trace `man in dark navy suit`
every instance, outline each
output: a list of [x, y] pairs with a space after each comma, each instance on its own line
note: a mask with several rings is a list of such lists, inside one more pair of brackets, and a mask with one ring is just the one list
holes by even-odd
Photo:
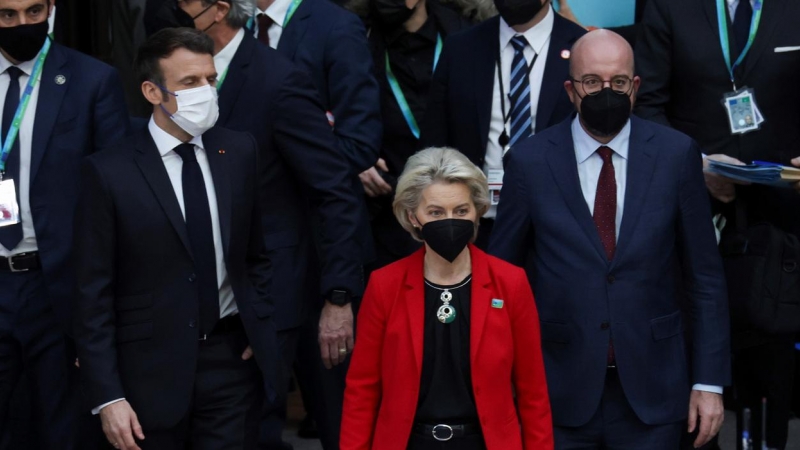
[[585, 33], [584, 29], [554, 12], [548, 0], [494, 0], [500, 15], [447, 39], [432, 82], [428, 106], [422, 126], [421, 142], [423, 146], [450, 146], [462, 152], [488, 175], [493, 205], [482, 220], [476, 245], [486, 249], [494, 220], [502, 186], [503, 170], [503, 156], [507, 149], [529, 135], [559, 123], [574, 110], [562, 86], [568, 75], [569, 50], [574, 42]]
[[195, 450], [255, 449], [264, 391], [272, 398], [278, 352], [272, 316], [274, 311], [270, 288], [283, 282], [272, 275], [262, 236], [257, 142], [250, 135], [214, 126], [219, 116], [212, 40], [201, 32], [186, 28], [169, 28], [152, 35], [139, 49], [136, 65], [145, 98], [154, 106], [148, 127], [116, 145], [114, 149], [87, 158], [84, 168], [84, 184], [76, 218], [76, 261], [78, 296], [75, 328], [84, 392], [94, 413], [99, 413], [108, 442], [119, 449], [183, 449], [188, 444]]
[[[669, 450], [678, 449], [683, 430], [699, 431], [694, 447], [702, 446], [717, 433], [723, 420], [722, 387], [730, 383], [730, 340], [726, 288], [703, 180], [701, 156], [697, 143], [679, 132], [629, 115], [640, 81], [633, 73], [633, 51], [624, 39], [612, 32], [599, 29], [579, 40], [572, 49], [571, 73], [565, 87], [580, 114], [521, 142], [508, 153], [503, 194], [490, 250], [495, 255], [527, 268], [540, 316], [544, 359], [553, 415], [556, 449], [587, 448]], [[691, 342], [685, 342], [685, 327], [691, 330]], [[688, 312], [680, 309], [688, 301]]]
[[128, 123], [126, 108], [118, 76], [112, 68], [100, 62], [48, 40], [48, 20], [53, 2], [46, 0], [0, 0], [0, 96], [2, 129], [0, 141], [8, 146], [3, 175], [4, 183], [15, 183], [15, 195], [0, 200], [1, 204], [16, 203], [21, 213], [21, 222], [0, 227], [0, 448], [9, 436], [8, 411], [11, 393], [24, 372], [27, 378], [36, 424], [37, 445], [43, 448], [87, 448], [76, 443], [78, 407], [75, 385], [74, 348], [69, 337], [73, 283], [72, 270], [74, 263], [71, 253], [74, 208], [81, 179], [79, 170], [82, 157], [107, 146], [127, 133]]

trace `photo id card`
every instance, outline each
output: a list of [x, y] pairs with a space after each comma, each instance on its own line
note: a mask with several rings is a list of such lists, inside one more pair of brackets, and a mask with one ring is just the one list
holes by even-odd
[[748, 88], [744, 88], [724, 95], [723, 104], [726, 110], [732, 134], [741, 134], [760, 129], [760, 125], [765, 121], [755, 101], [753, 90]]
[[498, 205], [500, 200], [500, 193], [502, 189], [503, 183], [504, 170], [500, 169], [489, 169], [488, 171], [487, 178], [490, 194], [491, 205], [494, 206]]
[[2, 181], [0, 181], [0, 227], [12, 225], [16, 224], [20, 222], [20, 216], [19, 207], [17, 201], [15, 185], [13, 179]]

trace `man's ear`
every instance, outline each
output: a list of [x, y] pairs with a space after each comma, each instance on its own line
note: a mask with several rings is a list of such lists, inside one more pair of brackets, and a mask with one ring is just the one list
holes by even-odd
[[164, 102], [163, 91], [156, 84], [151, 81], [144, 81], [141, 86], [142, 93], [147, 101], [153, 105], [158, 105]]
[[218, 1], [215, 5], [217, 9], [216, 13], [214, 15], [214, 22], [222, 22], [228, 14], [231, 8], [231, 3], [224, 1]]

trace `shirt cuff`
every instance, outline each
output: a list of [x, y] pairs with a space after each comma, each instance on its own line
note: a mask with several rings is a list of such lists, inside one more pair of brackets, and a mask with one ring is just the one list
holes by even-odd
[[723, 394], [723, 387], [721, 386], [710, 385], [700, 384], [693, 384], [692, 390], [709, 392], [719, 394]]
[[125, 398], [120, 398], [115, 400], [108, 402], [93, 409], [92, 410], [92, 415], [96, 415], [99, 414], [102, 409], [112, 404], [125, 400]]

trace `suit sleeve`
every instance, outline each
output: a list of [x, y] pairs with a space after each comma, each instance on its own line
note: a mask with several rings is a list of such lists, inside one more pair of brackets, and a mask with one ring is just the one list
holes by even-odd
[[94, 105], [94, 136], [93, 145], [95, 151], [107, 148], [127, 135], [129, 131], [130, 123], [121, 82], [118, 73], [113, 69], [109, 69], [107, 74], [101, 82]]
[[381, 399], [382, 382], [381, 378], [382, 352], [387, 318], [381, 293], [379, 276], [373, 276], [368, 284], [361, 306], [357, 323], [356, 343], [347, 376], [343, 410], [340, 444], [341, 450], [368, 450], [373, 447], [372, 442]]
[[448, 89], [450, 66], [450, 53], [452, 53], [451, 46], [445, 43], [440, 59], [432, 78], [424, 117], [421, 125], [420, 148], [437, 147], [447, 146], [450, 141], [448, 131], [448, 121], [449, 113], [447, 100], [449, 96]]
[[113, 200], [102, 174], [90, 157], [84, 161], [81, 177], [83, 189], [78, 200], [75, 223], [73, 263], [76, 271], [77, 289], [74, 319], [74, 331], [78, 356], [81, 364], [80, 373], [84, 393], [91, 406], [101, 405], [113, 400], [125, 397], [118, 372], [115, 335], [115, 317], [114, 300], [116, 229]]
[[326, 40], [326, 57], [325, 68], [327, 73], [328, 93], [335, 123], [334, 128], [338, 148], [348, 159], [355, 172], [360, 173], [374, 166], [378, 159], [382, 138], [382, 123], [380, 115], [380, 98], [379, 87], [373, 73], [373, 64], [366, 37], [366, 32], [362, 23], [356, 16], [347, 14], [347, 20], [343, 20], [332, 32], [330, 38]]
[[269, 293], [270, 285], [271, 262], [268, 257], [262, 233], [261, 214], [259, 205], [261, 205], [258, 178], [258, 147], [254, 138], [248, 134], [253, 149], [252, 166], [253, 171], [251, 181], [253, 185], [254, 196], [251, 217], [250, 233], [246, 257], [249, 277], [260, 299], [268, 303], [272, 306], [274, 301]]
[[362, 206], [354, 190], [350, 168], [344, 156], [337, 150], [333, 133], [325, 118], [315, 89], [310, 79], [302, 72], [295, 70], [287, 76], [277, 97], [273, 120], [276, 147], [308, 194], [313, 208], [317, 211], [321, 221], [322, 273], [320, 289], [323, 294], [337, 288], [347, 290], [358, 297], [363, 291], [361, 264], [361, 251], [356, 234], [359, 210]]
[[635, 51], [636, 73], [642, 78], [642, 83], [637, 95], [635, 113], [640, 117], [657, 122], [663, 125], [670, 126], [666, 113], [666, 108], [670, 100], [671, 89], [672, 55], [673, 49], [671, 23], [672, 19], [666, 1], [652, 0], [647, 3]]
[[725, 278], [713, 228], [711, 212], [702, 172], [701, 154], [698, 145], [693, 142], [681, 167], [680, 198], [680, 218], [678, 226], [679, 243], [686, 289], [690, 303], [692, 330], [692, 383], [727, 387], [731, 382], [730, 335], [730, 323]]
[[525, 450], [539, 450], [552, 449], [554, 445], [552, 420], [541, 346], [538, 315], [530, 286], [523, 270], [519, 269], [516, 279], [516, 287], [510, 311], [514, 349], [513, 383], [516, 390], [516, 399], [522, 427], [523, 446]]
[[531, 237], [532, 227], [525, 183], [525, 175], [517, 154], [527, 149], [519, 147], [508, 152], [507, 157], [502, 192], [494, 227], [492, 231], [489, 248], [489, 253], [499, 258], [518, 266], [524, 265]]

